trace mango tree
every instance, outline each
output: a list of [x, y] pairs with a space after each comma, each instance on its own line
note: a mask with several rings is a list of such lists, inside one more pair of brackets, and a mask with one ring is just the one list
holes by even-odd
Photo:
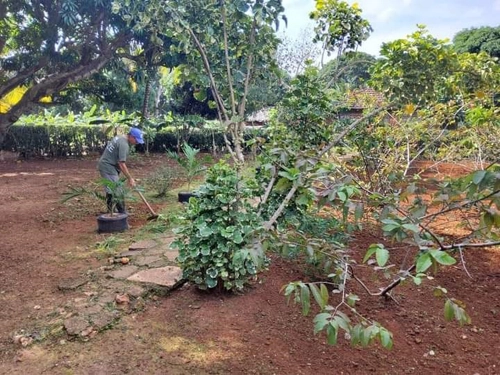
[[127, 45], [133, 36], [126, 28], [123, 20], [112, 13], [110, 2], [105, 0], [54, 0], [46, 1], [30, 0], [26, 1], [8, 0], [1, 3], [0, 10], [0, 102], [0, 144], [11, 125], [23, 114], [28, 112], [42, 101], [56, 101], [51, 96], [59, 93], [67, 87], [99, 71], [115, 57], [118, 49]]

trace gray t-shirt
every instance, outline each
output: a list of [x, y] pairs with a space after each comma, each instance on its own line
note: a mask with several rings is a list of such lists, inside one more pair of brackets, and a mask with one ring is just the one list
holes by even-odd
[[129, 151], [129, 144], [127, 138], [120, 136], [116, 136], [110, 141], [108, 143], [98, 163], [98, 167], [99, 171], [108, 174], [115, 174], [120, 172], [119, 162], [125, 162], [127, 158]]

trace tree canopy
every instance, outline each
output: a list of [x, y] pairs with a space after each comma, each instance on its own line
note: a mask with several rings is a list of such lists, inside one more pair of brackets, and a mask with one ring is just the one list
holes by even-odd
[[2, 104], [0, 112], [0, 142], [8, 129], [21, 115], [26, 113], [43, 98], [45, 102], [51, 102], [51, 96], [71, 85], [99, 71], [115, 57], [118, 49], [127, 45], [132, 37], [132, 33], [126, 29], [123, 20], [112, 12], [110, 0], [9, 0], [1, 2], [0, 11], [0, 99]]
[[347, 84], [352, 87], [358, 87], [366, 85], [369, 79], [371, 78], [370, 69], [376, 61], [375, 57], [367, 53], [350, 51], [338, 58], [330, 61], [326, 63], [322, 70], [320, 75], [326, 83], [328, 88], [335, 83]]
[[472, 53], [486, 52], [491, 56], [500, 58], [500, 26], [494, 27], [484, 26], [486, 27], [472, 28], [462, 30], [455, 35], [453, 39], [453, 44], [456, 50], [461, 53], [467, 52]]

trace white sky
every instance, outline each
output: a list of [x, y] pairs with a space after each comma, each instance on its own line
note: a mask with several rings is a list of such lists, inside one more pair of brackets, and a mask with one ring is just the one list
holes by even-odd
[[[391, 41], [405, 37], [415, 31], [417, 24], [425, 24], [433, 37], [452, 39], [457, 32], [466, 28], [485, 26], [500, 26], [500, 0], [361, 0], [355, 1], [347, 0], [350, 4], [357, 2], [362, 10], [362, 16], [370, 22], [374, 30], [368, 40], [358, 49], [373, 55], [378, 55], [382, 43]], [[314, 24], [309, 18], [309, 12], [313, 9], [315, 4], [314, 0], [283, 0], [288, 23], [286, 34], [293, 38], [297, 37], [298, 33], [308, 27], [312, 28]]]

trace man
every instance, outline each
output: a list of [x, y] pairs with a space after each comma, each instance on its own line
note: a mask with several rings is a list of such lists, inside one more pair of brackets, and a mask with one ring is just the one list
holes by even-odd
[[[102, 177], [110, 181], [115, 182], [119, 182], [119, 174], [122, 173], [126, 177], [131, 188], [135, 188], [136, 184], [129, 171], [126, 164], [126, 160], [130, 149], [130, 145], [142, 144], [144, 143], [143, 134], [140, 129], [132, 127], [127, 135], [128, 136], [116, 136], [110, 141], [108, 143], [98, 163], [98, 169]], [[106, 187], [106, 199], [108, 211], [111, 212], [113, 204], [113, 197], [112, 190]], [[126, 211], [124, 201], [120, 201], [116, 203], [116, 208], [119, 213], [125, 213]]]

